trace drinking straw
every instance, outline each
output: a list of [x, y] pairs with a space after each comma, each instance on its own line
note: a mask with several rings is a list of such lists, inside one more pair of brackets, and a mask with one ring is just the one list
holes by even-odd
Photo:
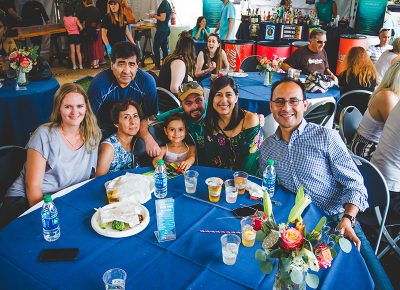
[[239, 231], [234, 231], [218, 230], [199, 230], [199, 232], [204, 233], [222, 234], [241, 234], [241, 232]]

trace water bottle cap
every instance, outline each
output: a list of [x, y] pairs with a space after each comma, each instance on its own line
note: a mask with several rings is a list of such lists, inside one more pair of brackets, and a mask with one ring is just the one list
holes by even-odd
[[157, 162], [157, 165], [164, 165], [164, 160], [163, 159], [159, 159]]
[[267, 162], [267, 165], [274, 165], [274, 160], [269, 159]]
[[43, 198], [44, 202], [51, 202], [52, 200], [52, 199], [51, 195], [44, 195]]

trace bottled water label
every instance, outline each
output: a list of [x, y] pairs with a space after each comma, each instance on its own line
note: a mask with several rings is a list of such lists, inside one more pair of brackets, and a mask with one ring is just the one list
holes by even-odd
[[167, 177], [161, 173], [157, 173], [156, 175], [155, 173], [155, 188], [160, 189], [162, 189], [167, 186]]
[[56, 229], [59, 225], [58, 221], [58, 217], [57, 216], [53, 218], [44, 218], [42, 219], [42, 223], [43, 229], [47, 230], [51, 230]]

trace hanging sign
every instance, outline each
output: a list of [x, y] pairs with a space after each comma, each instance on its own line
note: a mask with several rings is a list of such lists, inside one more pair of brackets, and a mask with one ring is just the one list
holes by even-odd
[[221, 0], [203, 0], [203, 15], [206, 17], [207, 21], [207, 26], [212, 27], [216, 27], [217, 24], [220, 20], [221, 13], [223, 4]]
[[379, 31], [383, 24], [384, 17], [387, 4], [387, 0], [359, 0], [357, 6], [356, 29], [357, 33], [371, 35], [378, 35]]

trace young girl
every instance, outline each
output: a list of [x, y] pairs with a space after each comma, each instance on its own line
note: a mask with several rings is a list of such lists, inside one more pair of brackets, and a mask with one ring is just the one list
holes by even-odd
[[84, 28], [77, 17], [73, 16], [73, 8], [69, 6], [65, 6], [65, 15], [63, 18], [64, 25], [67, 31], [68, 35], [68, 41], [70, 49], [70, 53], [71, 61], [73, 65], [73, 70], [77, 69], [75, 58], [75, 51], [77, 56], [79, 65], [79, 69], [83, 69], [82, 62], [82, 58], [80, 50], [80, 45], [81, 41], [80, 36], [80, 32], [78, 32]]
[[134, 158], [132, 151], [132, 142], [140, 129], [140, 119], [141, 113], [140, 106], [135, 102], [131, 100], [125, 100], [114, 104], [111, 110], [111, 116], [113, 123], [117, 128], [117, 132], [106, 139], [101, 144], [99, 150], [99, 156], [96, 171], [96, 176], [100, 176], [108, 173], [109, 172], [114, 172], [125, 169], [134, 168], [136, 164]]
[[154, 158], [153, 162], [153, 166], [156, 166], [158, 160], [163, 158], [166, 164], [174, 163], [183, 170], [187, 170], [194, 164], [195, 160], [195, 145], [187, 145], [184, 140], [188, 131], [186, 123], [181, 113], [176, 113], [168, 116], [164, 124], [164, 130], [170, 142], [164, 146], [161, 147], [161, 152], [158, 156]]

